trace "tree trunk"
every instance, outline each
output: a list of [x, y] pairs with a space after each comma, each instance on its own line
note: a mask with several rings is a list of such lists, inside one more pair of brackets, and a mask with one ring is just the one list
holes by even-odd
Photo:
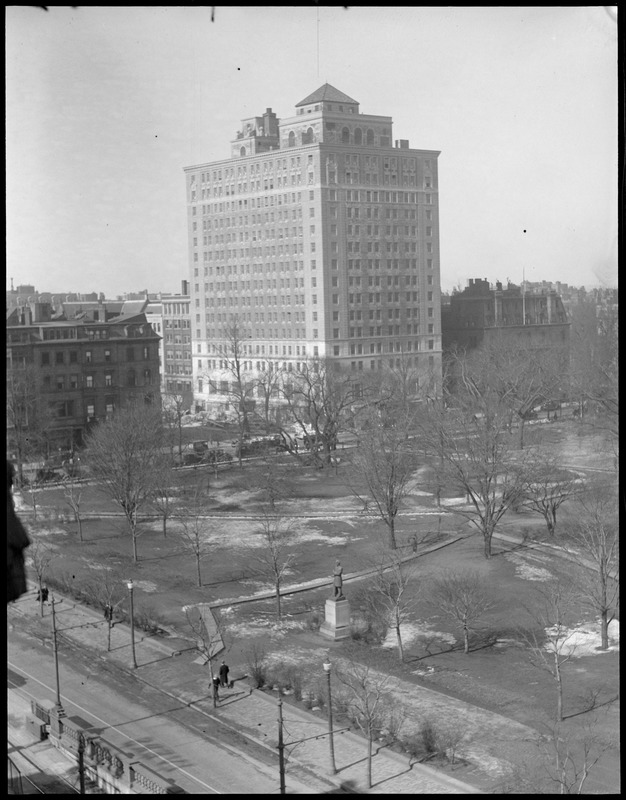
[[167, 512], [163, 512], [163, 534], [164, 538], [166, 538], [167, 528]]
[[129, 521], [130, 522], [132, 543], [132, 550], [133, 562], [137, 563], [138, 559], [137, 548], [137, 531], [136, 533], [137, 521], [135, 517], [131, 517]]
[[108, 623], [107, 642], [107, 652], [110, 652], [111, 646], [111, 637], [112, 623], [112, 619], [108, 619]]
[[397, 549], [397, 544], [395, 534], [395, 520], [393, 516], [389, 516], [387, 524], [389, 529], [389, 540], [391, 549], [393, 550]]
[[600, 622], [601, 636], [601, 641], [600, 650], [607, 650], [609, 645], [608, 638], [608, 612], [605, 607], [601, 612]]
[[38, 579], [39, 592], [39, 596], [40, 614], [42, 618], [44, 615], [44, 607], [42, 587], [42, 580], [41, 575]]
[[368, 725], [368, 735], [367, 768], [367, 787], [372, 788], [372, 726]]
[[403, 644], [401, 635], [400, 624], [396, 622], [396, 633], [398, 645], [398, 651], [399, 659], [402, 663], [404, 661]]
[[201, 570], [200, 565], [200, 555], [196, 554], [197, 577], [197, 584], [198, 588], [201, 588], [202, 586]]
[[465, 622], [463, 627], [464, 645], [464, 652], [465, 654], [469, 654], [469, 631], [466, 623]]
[[557, 719], [559, 722], [563, 720], [563, 685], [558, 652], [554, 652], [555, 670], [555, 680], [557, 684]]
[[521, 417], [520, 420], [520, 431], [519, 444], [520, 450], [524, 448], [524, 431], [525, 421], [523, 417]]
[[82, 526], [82, 520], [78, 511], [75, 511], [75, 516], [78, 528], [79, 541], [82, 543], [84, 541], [83, 537]]
[[493, 530], [483, 530], [484, 542], [484, 555], [486, 559], [490, 559], [492, 554], [491, 549], [491, 543], [493, 534]]
[[276, 591], [277, 611], [277, 615], [279, 622], [281, 619], [281, 607], [280, 586], [280, 582], [278, 579], [275, 584]]
[[210, 691], [212, 696], [213, 706], [215, 709], [217, 706], [217, 699], [213, 680], [214, 678], [212, 665], [212, 661], [209, 655], [208, 658], [208, 663], [210, 675]]

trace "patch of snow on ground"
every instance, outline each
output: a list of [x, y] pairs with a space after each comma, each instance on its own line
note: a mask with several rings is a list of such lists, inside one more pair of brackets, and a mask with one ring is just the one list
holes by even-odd
[[[400, 629], [403, 645], [408, 645], [421, 638], [426, 638], [431, 640], [436, 638], [453, 645], [457, 640], [451, 634], [432, 630], [432, 626], [427, 623], [419, 622], [421, 623], [402, 623]], [[393, 648], [397, 646], [397, 638], [395, 628], [390, 628], [385, 639], [382, 643], [382, 647]]]
[[522, 579], [536, 581], [547, 581], [552, 579], [552, 574], [547, 570], [543, 568], [529, 564], [527, 560], [521, 555], [516, 553], [506, 553], [504, 558], [515, 565], [515, 572], [516, 576]]
[[290, 631], [306, 628], [306, 622], [294, 620], [284, 619], [279, 623], [276, 619], [256, 618], [242, 623], [229, 623], [226, 627], [231, 635], [242, 636], [257, 636], [262, 633], [271, 637], [280, 637], [285, 635]]
[[[559, 652], [564, 655], [571, 655], [575, 658], [609, 652], [615, 652], [619, 650], [619, 620], [613, 620], [609, 625], [609, 646], [607, 650], [599, 650], [601, 642], [600, 625], [599, 621], [566, 630], [559, 645]], [[554, 628], [547, 628], [546, 633], [549, 638], [556, 632]], [[544, 645], [545, 649], [551, 650], [552, 646], [549, 642]]]
[[440, 502], [442, 506], [447, 505], [467, 505], [467, 502], [466, 498], [460, 497], [456, 497], [454, 498], [441, 498]]
[[146, 592], [155, 592], [159, 589], [156, 584], [150, 581], [146, 581], [134, 580], [133, 583], [135, 587], [140, 589]]

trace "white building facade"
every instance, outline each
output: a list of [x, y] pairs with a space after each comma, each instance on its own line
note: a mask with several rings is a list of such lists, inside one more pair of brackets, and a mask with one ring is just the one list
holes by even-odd
[[231, 145], [231, 158], [186, 168], [190, 277], [189, 282], [194, 400], [197, 408], [209, 409], [227, 403], [226, 385], [232, 378], [223, 357], [229, 346], [227, 333], [235, 325], [241, 341], [239, 353], [247, 378], [273, 370], [302, 371], [310, 359], [325, 358], [354, 373], [375, 372], [405, 362], [420, 375], [421, 383], [441, 383], [441, 340], [438, 183], [438, 151], [411, 149], [407, 140], [392, 141], [392, 118], [360, 113], [358, 102], [327, 84], [297, 104], [294, 116], [279, 121], [269, 107], [263, 115], [245, 120]]

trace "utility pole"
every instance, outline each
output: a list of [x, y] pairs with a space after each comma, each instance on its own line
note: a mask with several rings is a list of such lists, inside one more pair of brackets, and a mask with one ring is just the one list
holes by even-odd
[[52, 609], [53, 644], [53, 648], [55, 665], [56, 689], [56, 704], [57, 716], [62, 717], [66, 715], [61, 702], [59, 674], [58, 651], [55, 606], [57, 602], [63, 602], [61, 601], [56, 601], [53, 594], [52, 597], [51, 603]]
[[284, 755], [283, 732], [282, 700], [279, 697], [278, 706], [279, 717], [278, 721], [279, 723], [278, 740], [279, 762], [280, 784], [280, 794], [285, 794], [285, 774]]

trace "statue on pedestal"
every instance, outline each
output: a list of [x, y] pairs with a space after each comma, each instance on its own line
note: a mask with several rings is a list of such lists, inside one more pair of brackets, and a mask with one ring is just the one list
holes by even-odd
[[334, 600], [340, 600], [345, 599], [342, 591], [343, 579], [342, 577], [343, 569], [339, 560], [336, 560], [336, 564], [333, 572], [334, 584]]

